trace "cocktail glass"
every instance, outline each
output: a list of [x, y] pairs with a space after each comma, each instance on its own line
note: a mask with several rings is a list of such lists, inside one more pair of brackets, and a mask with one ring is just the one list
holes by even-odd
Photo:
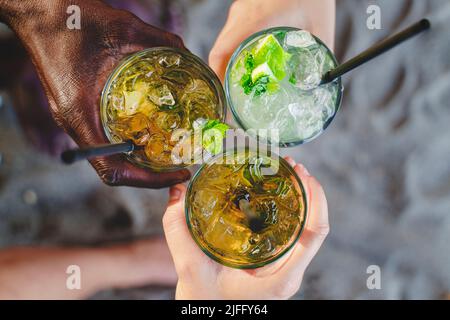
[[230, 151], [217, 155], [201, 167], [190, 182], [187, 193], [185, 206], [187, 223], [193, 238], [202, 250], [211, 258], [224, 265], [236, 268], [255, 268], [263, 266], [280, 258], [296, 243], [303, 229], [306, 220], [307, 202], [304, 188], [301, 181], [292, 168], [285, 160], [276, 155], [262, 156], [253, 151], [244, 149]]
[[[109, 78], [102, 93], [101, 104], [101, 118], [106, 135], [112, 144], [127, 141], [132, 141], [136, 147], [134, 151], [127, 154], [129, 159], [136, 164], [158, 171], [168, 171], [175, 170], [191, 165], [192, 161], [185, 161], [186, 155], [174, 153], [174, 149], [186, 144], [192, 145], [191, 132], [198, 123], [207, 120], [224, 120], [226, 111], [225, 97], [221, 83], [213, 71], [200, 59], [187, 51], [174, 48], [158, 47], [144, 50], [131, 55], [120, 62]], [[195, 153], [202, 150], [193, 150], [188, 146], [183, 150], [188, 150], [193, 153], [186, 158], [193, 158]], [[201, 149], [201, 144], [192, 147], [197, 147]]]
[[321, 134], [332, 121], [341, 104], [343, 87], [340, 78], [324, 85], [320, 85], [322, 77], [325, 73], [338, 65], [337, 61], [331, 50], [319, 39], [306, 31], [289, 27], [276, 27], [256, 33], [243, 42], [234, 53], [228, 65], [226, 74], [225, 87], [228, 102], [235, 120], [244, 130], [253, 129], [250, 134], [256, 135], [270, 142], [275, 143], [265, 136], [269, 130], [279, 130], [279, 145], [285, 147], [298, 145], [312, 140]]

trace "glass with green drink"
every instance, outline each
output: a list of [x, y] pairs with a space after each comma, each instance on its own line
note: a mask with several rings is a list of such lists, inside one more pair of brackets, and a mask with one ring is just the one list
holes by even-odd
[[256, 33], [243, 42], [233, 55], [228, 65], [225, 82], [225, 89], [228, 101], [234, 117], [238, 124], [245, 129], [255, 129], [260, 137], [271, 140], [263, 135], [269, 130], [279, 130], [279, 145], [284, 146], [291, 146], [303, 143], [311, 140], [318, 136], [327, 127], [334, 117], [341, 104], [343, 87], [340, 78], [323, 85], [319, 85], [324, 74], [328, 71], [335, 68], [338, 64], [331, 50], [320, 40], [307, 31], [289, 27], [276, 27]]

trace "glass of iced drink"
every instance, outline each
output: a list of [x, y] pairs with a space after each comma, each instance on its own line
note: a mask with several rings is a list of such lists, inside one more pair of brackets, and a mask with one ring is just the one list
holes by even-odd
[[122, 61], [111, 74], [103, 90], [101, 101], [101, 117], [105, 132], [109, 140], [113, 143], [132, 141], [136, 147], [134, 151], [128, 154], [128, 158], [135, 163], [159, 171], [167, 171], [179, 169], [193, 163], [189, 161], [180, 161], [187, 156], [176, 152], [171, 152], [176, 148], [189, 151], [194, 156], [195, 152], [202, 151], [193, 149], [197, 147], [201, 149], [201, 145], [184, 148], [180, 147], [184, 144], [193, 144], [190, 138], [193, 129], [200, 124], [212, 120], [224, 121], [226, 109], [225, 96], [220, 81], [212, 70], [200, 59], [187, 51], [173, 48], [159, 47], [144, 50], [131, 55]]
[[255, 268], [263, 266], [278, 259], [290, 249], [298, 239], [306, 221], [307, 201], [302, 183], [290, 165], [283, 159], [277, 156], [261, 156], [251, 150], [228, 151], [213, 158], [201, 167], [191, 181], [186, 198], [186, 218], [191, 233], [195, 241], [207, 255], [221, 264], [236, 268]]
[[317, 137], [332, 121], [341, 104], [343, 87], [340, 78], [330, 83], [323, 85], [319, 85], [324, 74], [331, 69], [335, 68], [338, 64], [331, 50], [319, 39], [307, 31], [289, 27], [277, 27], [262, 31], [253, 35], [243, 42], [233, 55], [228, 65], [226, 76], [225, 89], [233, 115], [237, 123], [245, 129], [255, 129], [260, 137], [270, 140], [266, 135], [267, 131], [258, 129], [279, 130], [279, 145], [284, 146], [291, 146], [301, 144]]

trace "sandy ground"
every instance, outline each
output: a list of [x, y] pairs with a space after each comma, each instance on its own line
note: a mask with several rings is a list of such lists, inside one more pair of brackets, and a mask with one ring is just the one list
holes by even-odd
[[[326, 133], [312, 143], [283, 151], [306, 165], [324, 186], [329, 202], [331, 232], [325, 244], [307, 271], [300, 291], [294, 298], [345, 299], [448, 298], [450, 291], [450, 142], [450, 30], [447, 22], [450, 17], [450, 4], [447, 0], [377, 1], [382, 11], [382, 30], [367, 30], [366, 23], [368, 1], [339, 0], [337, 23], [337, 57], [342, 62], [387, 35], [425, 16], [432, 18], [433, 30], [411, 41], [345, 77], [345, 98], [340, 112]], [[17, 124], [7, 96], [3, 95], [0, 112], [0, 248], [16, 244], [94, 244], [114, 242], [161, 233], [161, 220], [167, 191], [142, 190], [123, 187], [110, 188], [101, 184], [87, 162], [64, 168], [57, 161], [35, 151], [29, 146]], [[184, 35], [187, 46], [205, 59], [225, 18], [229, 1], [185, 1], [181, 5], [188, 7]], [[174, 288], [141, 288], [100, 293], [93, 298], [172, 298]], [[368, 265], [378, 265], [381, 269], [381, 290], [368, 290], [366, 286]]]

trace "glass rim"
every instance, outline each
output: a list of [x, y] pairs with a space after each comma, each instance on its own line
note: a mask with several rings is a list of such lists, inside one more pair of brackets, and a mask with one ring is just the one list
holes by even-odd
[[309, 216], [308, 213], [309, 204], [307, 199], [306, 190], [302, 181], [293, 168], [285, 159], [272, 151], [270, 158], [274, 160], [277, 159], [288, 171], [295, 179], [301, 191], [301, 196], [303, 203], [303, 209], [300, 215], [303, 219], [299, 223], [299, 227], [295, 234], [287, 245], [277, 254], [263, 261], [245, 264], [234, 263], [225, 261], [208, 250], [199, 240], [194, 233], [190, 217], [190, 213], [189, 196], [196, 181], [199, 176], [208, 165], [212, 163], [220, 157], [231, 153], [235, 154], [242, 151], [247, 152], [247, 148], [237, 148], [226, 150], [211, 158], [199, 168], [190, 180], [187, 189], [184, 202], [185, 210], [185, 218], [191, 236], [199, 248], [210, 258], [216, 262], [227, 267], [238, 269], [254, 269], [263, 267], [278, 260], [287, 254], [294, 246], [298, 241], [305, 228]]
[[[243, 41], [233, 53], [227, 65], [224, 82], [225, 93], [227, 101], [234, 119], [240, 127], [246, 131], [253, 128], [246, 126], [236, 110], [231, 96], [229, 80], [231, 73], [231, 69], [239, 55], [246, 46], [256, 38], [266, 34], [269, 34], [278, 31], [300, 31], [305, 30], [300, 28], [285, 26], [278, 26], [276, 27], [268, 28], [255, 33], [251, 35]], [[323, 125], [322, 129], [314, 135], [306, 139], [302, 139], [294, 141], [288, 141], [284, 142], [280, 140], [277, 144], [281, 147], [292, 147], [307, 143], [319, 137], [328, 127], [334, 119], [340, 109], [342, 102], [344, 88], [343, 87], [341, 77], [339, 77], [333, 81], [336, 81], [338, 85], [338, 96], [336, 100], [334, 113]], [[339, 65], [334, 53], [321, 39], [310, 33], [318, 43], [326, 48], [336, 66]], [[271, 140], [255, 134], [269, 144], [272, 144]]]
[[[125, 68], [129, 67], [132, 62], [149, 53], [160, 51], [169, 51], [186, 56], [193, 60], [206, 70], [208, 74], [206, 78], [210, 82], [217, 94], [218, 104], [221, 108], [222, 114], [219, 120], [224, 123], [227, 115], [227, 101], [224, 89], [219, 78], [209, 65], [200, 58], [186, 49], [171, 47], [158, 46], [158, 47], [145, 48], [145, 49], [131, 53], [119, 60], [113, 70], [108, 77], [101, 92], [100, 101], [100, 118], [104, 133], [110, 143], [115, 143], [111, 133], [107, 128], [106, 111], [107, 97], [112, 83], [116, 78]], [[157, 172], [171, 172], [180, 170], [186, 168], [191, 167], [194, 163], [184, 165], [160, 166], [156, 166], [143, 163], [132, 156], [132, 152], [124, 153], [129, 161], [140, 167], [149, 168]]]

